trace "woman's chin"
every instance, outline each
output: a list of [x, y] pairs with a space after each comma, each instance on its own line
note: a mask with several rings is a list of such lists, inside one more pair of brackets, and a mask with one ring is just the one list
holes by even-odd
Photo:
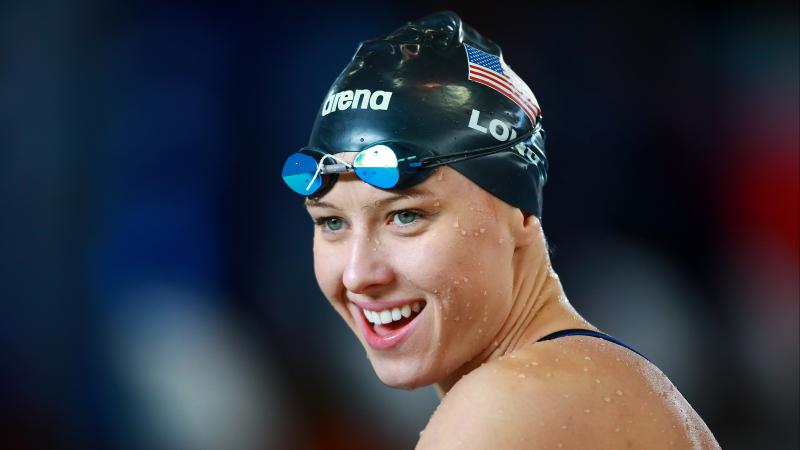
[[373, 368], [377, 376], [383, 384], [393, 388], [408, 390], [412, 390], [432, 384], [437, 381], [428, 374], [424, 373], [416, 368], [407, 364], [404, 366], [401, 364], [383, 364], [373, 362]]

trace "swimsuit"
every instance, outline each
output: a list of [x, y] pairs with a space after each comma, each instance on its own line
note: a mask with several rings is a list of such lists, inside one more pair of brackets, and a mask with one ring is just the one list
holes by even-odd
[[590, 330], [580, 329], [565, 329], [546, 335], [537, 341], [543, 341], [550, 340], [565, 336], [574, 335], [580, 335], [591, 336], [603, 339], [622, 346], [636, 353], [646, 359], [648, 359], [643, 354], [624, 343], [606, 334]]

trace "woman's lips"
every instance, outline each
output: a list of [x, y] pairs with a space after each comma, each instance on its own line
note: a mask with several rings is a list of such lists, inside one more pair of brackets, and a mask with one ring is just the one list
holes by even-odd
[[409, 322], [400, 328], [381, 335], [377, 334], [372, 323], [368, 322], [362, 309], [356, 305], [355, 310], [356, 315], [364, 334], [366, 340], [369, 346], [376, 350], [387, 350], [397, 345], [404, 340], [417, 325], [418, 320], [425, 308], [423, 301], [423, 306], [421, 310], [413, 316]]

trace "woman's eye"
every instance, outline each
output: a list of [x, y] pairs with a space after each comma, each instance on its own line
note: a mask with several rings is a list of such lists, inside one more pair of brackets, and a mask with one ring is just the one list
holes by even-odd
[[420, 213], [413, 211], [408, 210], [404, 210], [393, 213], [393, 224], [402, 226], [410, 224], [416, 221], [421, 215]]
[[323, 217], [315, 220], [316, 225], [323, 226], [326, 231], [338, 231], [342, 229], [343, 225], [343, 219], [336, 217]]
[[343, 224], [342, 220], [338, 218], [329, 218], [326, 222], [328, 228], [334, 231], [338, 231], [342, 228]]

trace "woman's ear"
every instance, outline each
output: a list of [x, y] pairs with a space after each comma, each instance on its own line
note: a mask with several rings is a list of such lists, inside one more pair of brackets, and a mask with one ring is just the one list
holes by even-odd
[[538, 217], [531, 213], [524, 212], [518, 208], [514, 208], [512, 215], [512, 233], [517, 247], [527, 246], [531, 244], [541, 232], [541, 227]]

